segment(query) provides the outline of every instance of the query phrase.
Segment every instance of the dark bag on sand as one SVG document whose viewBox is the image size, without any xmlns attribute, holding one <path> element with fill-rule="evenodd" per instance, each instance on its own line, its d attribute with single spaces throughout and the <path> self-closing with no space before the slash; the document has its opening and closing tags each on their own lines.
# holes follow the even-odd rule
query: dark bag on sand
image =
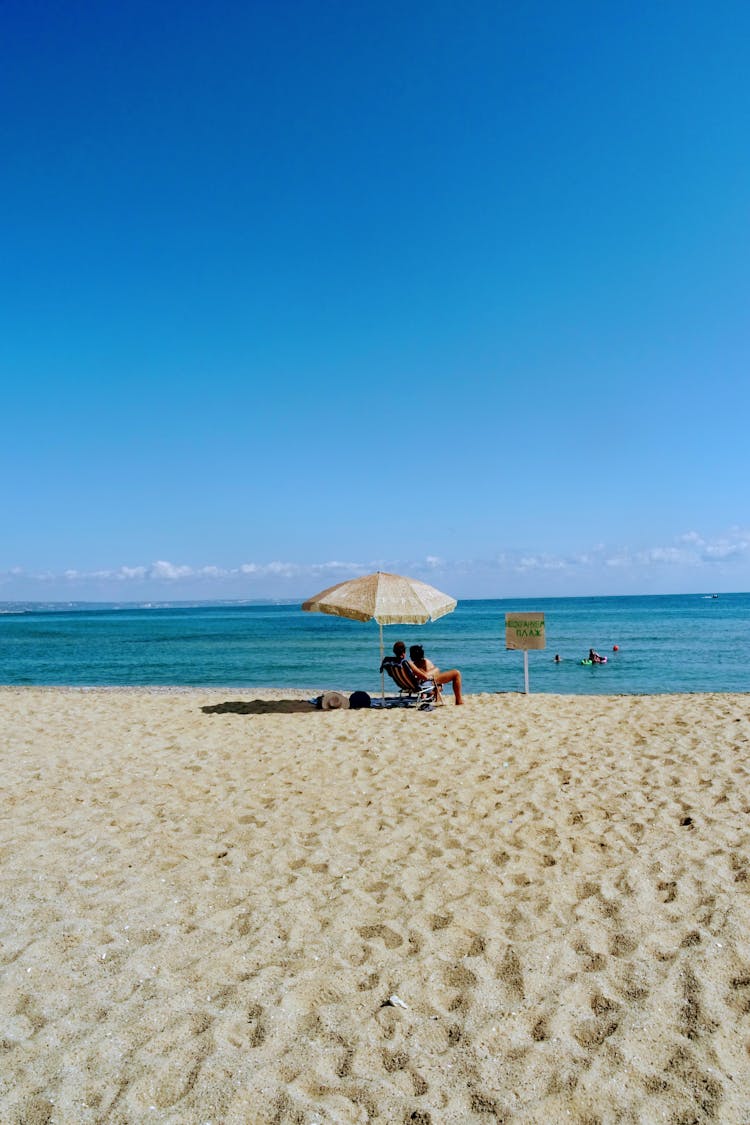
<svg viewBox="0 0 750 1125">
<path fill-rule="evenodd" d="M 349 708 L 354 709 L 371 708 L 371 697 L 366 691 L 354 691 L 349 698 Z"/>
</svg>

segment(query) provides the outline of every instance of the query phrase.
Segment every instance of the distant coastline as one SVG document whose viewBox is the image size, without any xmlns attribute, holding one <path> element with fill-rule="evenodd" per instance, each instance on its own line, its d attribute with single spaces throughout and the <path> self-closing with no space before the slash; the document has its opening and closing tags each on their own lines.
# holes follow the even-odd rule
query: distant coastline
<svg viewBox="0 0 750 1125">
<path fill-rule="evenodd" d="M 219 599 L 174 599 L 70 600 L 18 599 L 0 600 L 0 614 L 23 614 L 30 613 L 83 611 L 89 612 L 122 610 L 220 608 L 264 606 L 300 606 L 307 595 L 301 594 L 294 597 L 270 597 Z M 499 595 L 495 597 L 463 597 L 458 600 L 463 603 L 501 603 L 529 605 L 533 603 L 599 601 L 631 599 L 701 598 L 709 600 L 747 596 L 750 591 L 692 591 L 688 592 L 677 592 L 580 595 L 554 595 L 511 597 Z"/>
</svg>

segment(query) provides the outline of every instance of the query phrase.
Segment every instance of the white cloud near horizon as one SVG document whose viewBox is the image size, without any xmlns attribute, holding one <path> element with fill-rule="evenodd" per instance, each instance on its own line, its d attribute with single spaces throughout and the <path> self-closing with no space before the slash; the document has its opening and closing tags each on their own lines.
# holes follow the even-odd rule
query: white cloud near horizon
<svg viewBox="0 0 750 1125">
<path fill-rule="evenodd" d="M 430 554 L 421 559 L 380 560 L 363 562 L 336 560 L 306 563 L 289 561 L 245 562 L 229 568 L 214 564 L 190 565 L 159 559 L 149 564 L 123 565 L 110 569 L 31 572 L 16 566 L 0 573 L 0 590 L 20 586 L 46 592 L 51 587 L 68 591 L 95 590 L 99 596 L 107 590 L 114 595 L 128 589 L 135 595 L 148 587 L 169 590 L 176 596 L 187 587 L 204 595 L 220 597 L 228 588 L 234 596 L 251 596 L 272 589 L 271 596 L 296 595 L 315 585 L 327 585 L 379 569 L 424 576 L 431 581 L 474 583 L 483 590 L 489 581 L 536 579 L 538 586 L 554 580 L 557 594 L 566 578 L 586 580 L 597 574 L 637 578 L 648 575 L 653 579 L 660 575 L 713 574 L 721 564 L 731 565 L 733 577 L 745 562 L 750 567 L 750 529 L 735 527 L 711 540 L 693 529 L 680 536 L 674 543 L 633 550 L 627 547 L 609 548 L 603 543 L 578 553 L 560 555 L 505 550 L 491 559 L 451 560 Z"/>
</svg>

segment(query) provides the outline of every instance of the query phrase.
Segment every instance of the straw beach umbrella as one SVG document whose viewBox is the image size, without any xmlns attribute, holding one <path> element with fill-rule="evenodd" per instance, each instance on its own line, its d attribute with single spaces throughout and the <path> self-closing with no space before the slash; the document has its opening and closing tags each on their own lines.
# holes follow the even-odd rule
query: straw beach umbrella
<svg viewBox="0 0 750 1125">
<path fill-rule="evenodd" d="M 380 625 L 380 647 L 381 663 L 383 656 L 383 624 L 423 624 L 430 620 L 435 620 L 452 611 L 457 605 L 456 599 L 419 580 L 379 571 L 372 574 L 343 582 L 326 589 L 303 603 L 302 609 L 309 612 L 319 612 L 361 621 L 375 620 Z"/>
</svg>

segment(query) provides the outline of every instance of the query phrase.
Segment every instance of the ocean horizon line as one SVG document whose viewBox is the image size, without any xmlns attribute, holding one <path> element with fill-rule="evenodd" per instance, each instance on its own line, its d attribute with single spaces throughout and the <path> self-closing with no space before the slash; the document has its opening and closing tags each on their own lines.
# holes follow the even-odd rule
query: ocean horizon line
<svg viewBox="0 0 750 1125">
<path fill-rule="evenodd" d="M 152 598 L 134 599 L 16 599 L 0 600 L 0 614 L 31 612 L 104 609 L 108 610 L 216 608 L 236 608 L 302 605 L 308 594 L 289 597 L 270 597 L 215 599 L 156 599 Z M 695 597 L 712 599 L 747 596 L 750 591 L 718 591 L 707 589 L 701 591 L 644 593 L 553 595 L 517 595 L 509 596 L 457 597 L 458 603 L 510 603 L 623 600 L 628 599 L 654 599 Z"/>
</svg>

